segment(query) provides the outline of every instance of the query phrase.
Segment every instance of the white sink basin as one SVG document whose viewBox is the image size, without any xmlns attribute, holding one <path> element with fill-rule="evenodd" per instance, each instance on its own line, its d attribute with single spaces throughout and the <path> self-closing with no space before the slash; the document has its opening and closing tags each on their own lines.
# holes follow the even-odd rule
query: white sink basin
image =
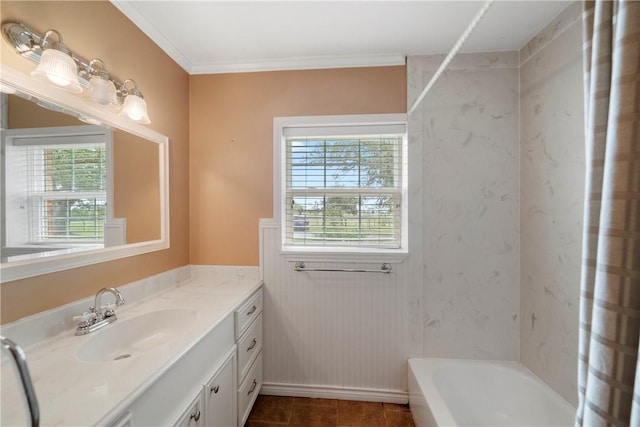
<svg viewBox="0 0 640 427">
<path fill-rule="evenodd" d="M 76 354 L 77 359 L 86 362 L 105 362 L 130 358 L 154 348 L 167 342 L 190 327 L 196 319 L 196 311 L 188 309 L 179 308 L 154 311 L 125 320 L 118 320 L 98 331 L 92 332 L 93 336 L 80 346 Z"/>
</svg>

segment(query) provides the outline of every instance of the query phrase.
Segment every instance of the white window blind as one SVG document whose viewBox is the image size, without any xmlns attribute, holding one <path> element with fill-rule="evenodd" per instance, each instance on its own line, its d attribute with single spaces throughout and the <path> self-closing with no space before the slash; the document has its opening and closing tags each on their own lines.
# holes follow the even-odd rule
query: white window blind
<svg viewBox="0 0 640 427">
<path fill-rule="evenodd" d="M 107 218 L 107 172 L 106 143 L 104 137 L 85 135 L 77 138 L 69 137 L 65 138 L 57 137 L 46 137 L 46 144 L 43 138 L 21 138 L 6 146 L 6 156 L 11 174 L 8 178 L 7 204 L 19 205 L 18 214 L 8 216 L 8 228 L 13 220 L 18 224 L 26 224 L 28 229 L 25 234 L 26 242 L 31 244 L 80 242 L 91 243 L 103 242 L 104 222 Z"/>
<path fill-rule="evenodd" d="M 283 129 L 285 155 L 284 160 L 285 182 L 283 219 L 285 246 L 361 247 L 399 249 L 401 244 L 402 215 L 403 143 L 405 128 L 403 124 L 386 125 L 314 127 L 292 127 Z"/>
</svg>

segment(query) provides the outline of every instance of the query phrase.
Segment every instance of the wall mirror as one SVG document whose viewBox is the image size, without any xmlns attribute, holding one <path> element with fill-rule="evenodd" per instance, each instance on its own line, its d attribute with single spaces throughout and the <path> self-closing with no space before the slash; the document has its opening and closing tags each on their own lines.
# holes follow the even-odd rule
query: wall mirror
<svg viewBox="0 0 640 427">
<path fill-rule="evenodd" d="M 168 138 L 139 124 L 134 123 L 80 96 L 69 94 L 2 64 L 0 75 L 1 102 L 0 215 L 0 278 L 3 283 L 15 280 L 169 248 L 168 161 Z"/>
</svg>

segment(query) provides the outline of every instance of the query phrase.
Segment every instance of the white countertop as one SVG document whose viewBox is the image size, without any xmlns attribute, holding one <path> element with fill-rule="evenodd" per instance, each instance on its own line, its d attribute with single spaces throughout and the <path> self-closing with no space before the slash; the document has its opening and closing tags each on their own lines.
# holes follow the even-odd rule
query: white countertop
<svg viewBox="0 0 640 427">
<path fill-rule="evenodd" d="M 146 388 L 250 295 L 260 287 L 262 281 L 253 275 L 233 274 L 215 275 L 200 274 L 176 287 L 134 304 L 126 304 L 116 309 L 118 320 L 99 331 L 83 336 L 74 336 L 75 330 L 69 330 L 41 341 L 25 348 L 28 365 L 40 407 L 41 426 L 87 426 L 94 425 L 109 416 L 114 409 L 121 409 L 132 403 Z M 83 343 L 113 325 L 144 313 L 168 308 L 186 308 L 196 311 L 196 321 L 181 334 L 146 352 L 116 361 L 89 363 L 78 360 L 76 353 Z M 1 426 L 27 425 L 26 408 L 21 387 L 17 383 L 17 378 L 7 357 L 3 357 L 2 363 L 1 400 Z M 111 301 L 112 297 L 106 294 L 105 299 Z"/>
</svg>

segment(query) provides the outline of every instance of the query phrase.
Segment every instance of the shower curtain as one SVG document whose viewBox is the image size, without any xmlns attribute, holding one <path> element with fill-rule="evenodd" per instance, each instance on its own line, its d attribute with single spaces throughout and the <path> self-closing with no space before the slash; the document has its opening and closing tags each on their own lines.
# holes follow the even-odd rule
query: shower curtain
<svg viewBox="0 0 640 427">
<path fill-rule="evenodd" d="M 578 381 L 579 405 L 575 420 L 577 426 L 640 426 L 640 370 L 638 354 L 640 327 L 640 1 L 598 1 L 584 3 L 583 13 L 587 182 L 585 193 L 585 205 L 581 289 L 579 363 Z"/>
</svg>

